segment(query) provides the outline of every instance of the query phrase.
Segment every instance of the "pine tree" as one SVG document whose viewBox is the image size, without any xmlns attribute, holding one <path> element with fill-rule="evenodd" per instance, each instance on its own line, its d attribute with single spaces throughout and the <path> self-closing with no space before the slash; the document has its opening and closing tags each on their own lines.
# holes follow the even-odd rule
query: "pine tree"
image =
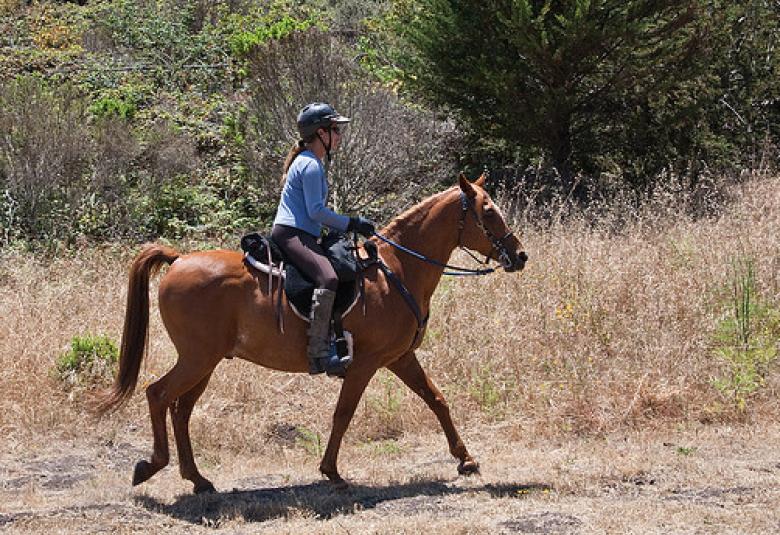
<svg viewBox="0 0 780 535">
<path fill-rule="evenodd" d="M 461 0 L 397 1 L 391 22 L 396 37 L 394 61 L 400 71 L 405 88 L 434 105 L 452 110 L 480 135 L 525 147 L 527 156 L 535 151 L 559 172 L 564 188 L 572 187 L 576 172 L 595 172 L 612 145 L 630 141 L 624 125 L 633 123 L 641 129 L 644 115 L 647 128 L 656 119 L 653 103 L 680 92 L 694 91 L 702 76 L 700 17 L 695 0 L 576 0 L 572 1 L 506 0 L 465 1 Z M 642 144 L 641 133 L 630 142 Z"/>
</svg>

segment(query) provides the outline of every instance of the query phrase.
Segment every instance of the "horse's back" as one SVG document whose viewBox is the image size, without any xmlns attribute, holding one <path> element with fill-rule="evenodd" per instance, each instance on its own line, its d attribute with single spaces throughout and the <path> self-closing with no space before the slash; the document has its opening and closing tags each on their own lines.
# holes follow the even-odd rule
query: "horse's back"
<svg viewBox="0 0 780 535">
<path fill-rule="evenodd" d="M 218 250 L 192 253 L 182 256 L 175 261 L 160 282 L 159 291 L 161 305 L 165 302 L 172 304 L 177 302 L 195 299 L 202 303 L 208 296 L 215 297 L 224 297 L 246 288 L 254 282 L 243 262 L 242 254 L 234 251 Z"/>
</svg>

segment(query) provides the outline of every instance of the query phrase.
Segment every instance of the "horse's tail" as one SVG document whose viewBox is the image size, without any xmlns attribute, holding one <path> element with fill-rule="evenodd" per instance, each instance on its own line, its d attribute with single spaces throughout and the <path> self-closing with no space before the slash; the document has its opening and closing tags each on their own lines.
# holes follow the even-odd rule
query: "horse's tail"
<svg viewBox="0 0 780 535">
<path fill-rule="evenodd" d="M 149 244 L 135 258 L 130 269 L 126 312 L 119 361 L 119 370 L 112 387 L 96 396 L 94 408 L 98 415 L 117 409 L 131 397 L 136 386 L 141 364 L 147 345 L 149 314 L 149 279 L 165 264 L 171 264 L 181 255 L 172 248 L 155 244 Z"/>
</svg>

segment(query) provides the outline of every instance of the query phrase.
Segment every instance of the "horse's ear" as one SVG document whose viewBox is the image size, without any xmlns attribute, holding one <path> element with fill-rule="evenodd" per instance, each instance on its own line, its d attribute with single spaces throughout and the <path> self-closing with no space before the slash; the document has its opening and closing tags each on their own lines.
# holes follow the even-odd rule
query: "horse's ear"
<svg viewBox="0 0 780 535">
<path fill-rule="evenodd" d="M 486 171 L 481 174 L 481 176 L 473 183 L 476 185 L 480 187 L 484 188 L 487 177 L 487 173 Z"/>
<path fill-rule="evenodd" d="M 461 189 L 464 193 L 470 197 L 476 197 L 476 192 L 471 184 L 462 172 L 459 176 L 459 184 Z"/>
</svg>

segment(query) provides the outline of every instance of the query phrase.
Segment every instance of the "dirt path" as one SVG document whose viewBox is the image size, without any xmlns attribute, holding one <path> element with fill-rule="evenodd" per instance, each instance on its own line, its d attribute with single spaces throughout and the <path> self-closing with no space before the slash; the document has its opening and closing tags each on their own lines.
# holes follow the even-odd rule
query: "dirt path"
<svg viewBox="0 0 780 535">
<path fill-rule="evenodd" d="M 599 438 L 547 441 L 532 439 L 510 441 L 513 430 L 485 428 L 467 438 L 483 465 L 480 477 L 455 478 L 455 463 L 443 450 L 443 439 L 437 434 L 403 438 L 392 452 L 366 453 L 356 445 L 347 445 L 342 456 L 343 472 L 354 484 L 348 491 L 337 492 L 316 476 L 317 459 L 303 451 L 281 449 L 273 458 L 257 459 L 238 455 L 199 459 L 204 470 L 221 492 L 207 496 L 192 496 L 173 465 L 138 489 L 128 485 L 134 463 L 148 454 L 142 431 L 122 443 L 52 442 L 34 450 L 18 449 L 0 454 L 0 531 L 20 533 L 466 533 L 780 533 L 780 428 L 746 427 L 712 427 L 673 432 L 624 434 Z"/>
</svg>

